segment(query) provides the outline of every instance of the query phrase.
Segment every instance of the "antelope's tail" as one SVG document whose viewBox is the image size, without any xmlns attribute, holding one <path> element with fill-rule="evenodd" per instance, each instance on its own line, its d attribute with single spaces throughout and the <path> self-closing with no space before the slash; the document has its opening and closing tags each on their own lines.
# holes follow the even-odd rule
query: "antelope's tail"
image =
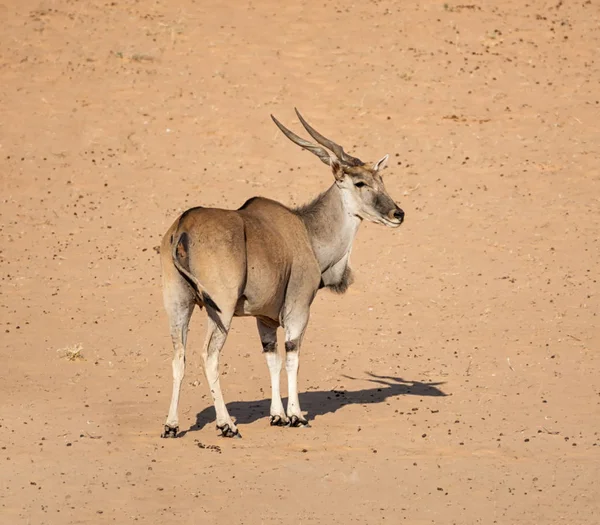
<svg viewBox="0 0 600 525">
<path fill-rule="evenodd" d="M 179 272 L 194 290 L 199 302 L 217 312 L 220 313 L 220 309 L 207 292 L 203 285 L 199 281 L 189 270 L 189 234 L 184 231 L 173 236 L 174 241 L 172 244 L 172 259 L 175 266 Z"/>
</svg>

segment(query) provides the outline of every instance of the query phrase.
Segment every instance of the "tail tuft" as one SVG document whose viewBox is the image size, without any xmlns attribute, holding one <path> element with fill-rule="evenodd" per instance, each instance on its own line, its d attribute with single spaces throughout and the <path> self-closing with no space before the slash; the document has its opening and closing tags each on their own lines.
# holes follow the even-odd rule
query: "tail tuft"
<svg viewBox="0 0 600 525">
<path fill-rule="evenodd" d="M 175 266 L 182 276 L 194 290 L 199 301 L 206 306 L 218 313 L 222 313 L 220 309 L 207 292 L 195 276 L 189 271 L 189 237 L 187 232 L 181 232 L 177 238 L 173 237 L 172 243 L 172 259 Z"/>
<path fill-rule="evenodd" d="M 199 295 L 200 295 L 200 298 L 205 305 L 205 306 L 209 307 L 219 313 L 221 313 L 221 311 L 219 307 L 218 306 L 209 295 L 209 294 L 204 291 L 201 291 Z"/>
</svg>

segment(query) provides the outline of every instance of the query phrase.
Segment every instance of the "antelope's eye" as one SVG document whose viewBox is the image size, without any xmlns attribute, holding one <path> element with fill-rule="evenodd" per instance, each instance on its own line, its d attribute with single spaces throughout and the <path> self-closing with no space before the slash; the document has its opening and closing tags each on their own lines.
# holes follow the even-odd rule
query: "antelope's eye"
<svg viewBox="0 0 600 525">
<path fill-rule="evenodd" d="M 363 182 L 361 181 L 357 181 L 359 182 L 354 183 L 355 187 L 360 188 L 364 187 L 365 186 L 367 185 Z"/>
</svg>

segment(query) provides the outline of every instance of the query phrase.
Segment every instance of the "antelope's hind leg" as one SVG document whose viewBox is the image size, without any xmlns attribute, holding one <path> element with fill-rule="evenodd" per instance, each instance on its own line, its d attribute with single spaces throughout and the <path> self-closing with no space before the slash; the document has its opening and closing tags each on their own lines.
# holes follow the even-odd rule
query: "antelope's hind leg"
<svg viewBox="0 0 600 525">
<path fill-rule="evenodd" d="M 220 351 L 225 344 L 233 315 L 233 308 L 222 308 L 220 315 L 208 306 L 206 308 L 208 316 L 207 321 L 207 333 L 202 352 L 206 377 L 213 400 L 216 414 L 216 425 L 218 430 L 220 430 L 223 437 L 230 437 L 241 438 L 241 435 L 227 410 L 220 385 L 219 362 Z M 227 304 L 223 300 L 220 304 Z"/>
<path fill-rule="evenodd" d="M 176 438 L 179 428 L 178 415 L 178 408 L 181 386 L 185 371 L 185 355 L 188 327 L 195 304 L 195 294 L 191 288 L 178 273 L 166 271 L 163 275 L 163 299 L 169 322 L 170 332 L 174 350 L 172 365 L 173 377 L 173 391 L 167 419 L 161 437 L 166 438 Z"/>
</svg>

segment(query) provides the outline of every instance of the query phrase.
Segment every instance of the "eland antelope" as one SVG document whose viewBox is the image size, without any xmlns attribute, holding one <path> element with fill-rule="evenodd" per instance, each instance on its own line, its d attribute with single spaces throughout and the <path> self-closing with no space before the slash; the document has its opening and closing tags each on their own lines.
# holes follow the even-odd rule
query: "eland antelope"
<svg viewBox="0 0 600 525">
<path fill-rule="evenodd" d="M 286 128 L 272 115 L 273 121 L 288 139 L 314 154 L 331 168 L 335 180 L 331 187 L 307 205 L 291 208 L 273 200 L 260 197 L 251 198 L 237 210 L 196 207 L 185 211 L 166 232 L 160 248 L 163 294 L 174 350 L 172 399 L 162 437 L 176 437 L 178 430 L 178 405 L 185 364 L 185 354 L 188 326 L 195 304 L 207 311 L 207 334 L 202 350 L 205 372 L 216 411 L 216 426 L 224 437 L 241 437 L 227 410 L 221 389 L 218 370 L 219 356 L 234 316 L 254 316 L 271 378 L 270 425 L 300 427 L 308 424 L 301 411 L 297 387 L 300 348 L 309 317 L 310 306 L 319 288 L 328 288 L 338 293 L 344 293 L 353 280 L 349 260 L 353 242 L 362 221 L 366 220 L 395 228 L 403 223 L 404 213 L 387 193 L 381 174 L 389 155 L 372 164 L 348 155 L 341 146 L 326 138 L 310 126 L 296 109 L 299 120 L 317 144 L 304 140 Z M 280 325 L 285 331 L 285 366 L 288 382 L 288 404 L 285 412 L 280 393 L 280 374 L 283 360 L 277 349 L 277 329 Z"/>
</svg>

